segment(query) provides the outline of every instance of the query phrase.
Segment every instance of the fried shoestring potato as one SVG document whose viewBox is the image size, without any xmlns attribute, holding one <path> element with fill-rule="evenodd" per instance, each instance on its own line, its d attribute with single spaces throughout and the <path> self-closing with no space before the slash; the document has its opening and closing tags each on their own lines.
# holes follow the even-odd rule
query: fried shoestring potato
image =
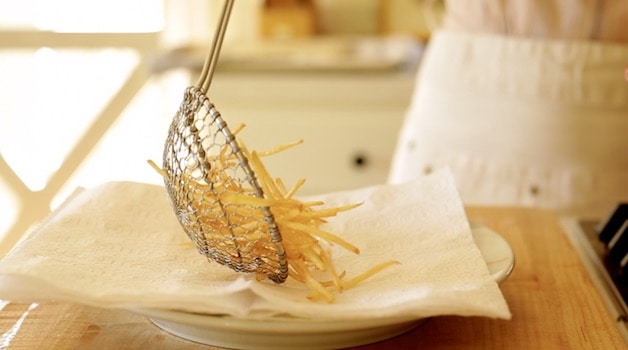
<svg viewBox="0 0 628 350">
<path fill-rule="evenodd" d="M 334 295 L 354 287 L 384 269 L 398 263 L 392 260 L 381 263 L 347 281 L 346 272 L 337 272 L 330 252 L 333 245 L 337 245 L 354 254 L 359 254 L 358 248 L 340 237 L 321 228 L 328 218 L 357 207 L 360 203 L 334 207 L 325 207 L 322 201 L 302 202 L 295 198 L 296 193 L 306 180 L 301 179 L 289 190 L 280 178 L 273 179 L 260 158 L 275 154 L 302 143 L 302 141 L 286 144 L 264 152 L 249 151 L 239 138 L 239 145 L 255 174 L 263 190 L 264 198 L 252 196 L 250 190 L 236 185 L 225 174 L 224 169 L 215 169 L 211 179 L 214 192 L 207 185 L 190 181 L 186 182 L 189 192 L 207 196 L 218 196 L 218 201 L 206 201 L 201 198 L 193 202 L 200 206 L 215 202 L 221 203 L 220 207 L 210 209 L 217 211 L 236 211 L 249 207 L 258 208 L 267 207 L 272 214 L 281 236 L 288 266 L 288 276 L 296 281 L 307 285 L 310 292 L 308 296 L 310 300 L 332 303 L 335 299 Z M 252 245 L 252 252 L 261 256 L 272 254 L 266 243 L 256 241 L 261 239 L 262 234 L 255 230 L 245 232 L 244 239 Z M 239 223 L 238 229 L 246 230 L 248 226 L 258 227 L 264 216 L 256 212 L 248 212 L 239 216 L 244 221 Z M 239 161 L 224 149 L 213 160 L 212 164 L 218 164 L 223 167 L 231 167 Z M 214 225 L 214 235 L 234 235 L 228 229 L 214 223 L 214 218 L 196 217 L 202 225 Z M 169 175 L 149 159 L 149 164 L 165 178 Z M 258 273 L 258 280 L 264 280 L 267 276 Z M 220 188 L 220 194 L 216 194 L 215 188 Z"/>
</svg>

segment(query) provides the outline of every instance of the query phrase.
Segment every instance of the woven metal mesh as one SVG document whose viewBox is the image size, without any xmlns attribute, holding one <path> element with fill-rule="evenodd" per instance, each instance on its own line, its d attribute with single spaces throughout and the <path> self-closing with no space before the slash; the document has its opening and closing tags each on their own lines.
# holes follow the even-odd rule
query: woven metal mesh
<svg viewBox="0 0 628 350">
<path fill-rule="evenodd" d="M 263 192 L 246 158 L 219 112 L 206 96 L 196 86 L 185 90 L 184 99 L 170 126 L 163 157 L 163 167 L 168 175 L 165 179 L 165 184 L 178 220 L 199 251 L 209 259 L 241 272 L 262 273 L 279 284 L 287 278 L 287 264 L 279 233 L 269 208 L 249 205 L 223 199 L 226 194 L 236 192 L 249 196 L 263 198 Z"/>
</svg>

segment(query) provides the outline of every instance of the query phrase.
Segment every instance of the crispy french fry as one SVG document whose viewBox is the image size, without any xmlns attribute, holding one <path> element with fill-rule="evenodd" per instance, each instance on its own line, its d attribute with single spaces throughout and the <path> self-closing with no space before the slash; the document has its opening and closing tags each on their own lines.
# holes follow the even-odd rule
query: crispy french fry
<svg viewBox="0 0 628 350">
<path fill-rule="evenodd" d="M 362 203 L 351 204 L 335 207 L 324 207 L 322 201 L 302 202 L 293 198 L 306 180 L 300 179 L 289 191 L 280 177 L 273 179 L 262 162 L 261 157 L 272 155 L 302 143 L 302 140 L 287 144 L 263 152 L 249 151 L 239 139 L 238 144 L 258 179 L 264 193 L 264 198 L 255 197 L 252 189 L 241 187 L 222 170 L 236 167 L 239 161 L 231 151 L 228 145 L 224 145 L 217 154 L 209 159 L 215 165 L 208 172 L 206 180 L 200 182 L 184 178 L 182 191 L 187 194 L 193 208 L 197 208 L 200 214 L 192 217 L 197 223 L 206 228 L 206 235 L 219 238 L 230 237 L 232 239 L 222 239 L 220 248 L 231 253 L 235 257 L 237 247 L 243 245 L 251 246 L 254 253 L 261 257 L 274 255 L 274 249 L 270 242 L 264 240 L 264 230 L 269 230 L 261 208 L 269 208 L 282 237 L 282 243 L 288 263 L 288 276 L 301 284 L 305 284 L 310 290 L 308 300 L 333 303 L 335 294 L 354 287 L 383 270 L 398 263 L 392 260 L 380 264 L 346 281 L 346 271 L 338 273 L 326 245 L 337 245 L 355 254 L 359 254 L 358 248 L 340 237 L 319 227 L 329 218 L 357 207 Z M 149 164 L 162 176 L 167 178 L 168 174 L 153 162 L 149 160 Z M 242 130 L 245 125 L 240 125 L 233 131 L 234 135 Z M 266 279 L 261 273 L 255 276 L 259 280 Z M 233 225 L 227 228 L 227 216 Z M 221 203 L 210 207 L 210 203 Z M 320 276 L 324 276 L 325 280 L 319 280 Z"/>
<path fill-rule="evenodd" d="M 381 271 L 391 266 L 397 264 L 401 264 L 397 261 L 394 260 L 390 260 L 383 263 L 379 264 L 375 266 L 363 273 L 359 275 L 344 283 L 343 284 L 343 288 L 348 289 L 352 288 Z"/>
</svg>

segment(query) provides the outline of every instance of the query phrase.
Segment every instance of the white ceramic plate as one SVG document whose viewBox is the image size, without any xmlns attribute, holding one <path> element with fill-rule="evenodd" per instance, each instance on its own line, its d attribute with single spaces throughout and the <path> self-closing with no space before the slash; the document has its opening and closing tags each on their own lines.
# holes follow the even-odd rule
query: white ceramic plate
<svg viewBox="0 0 628 350">
<path fill-rule="evenodd" d="M 220 347 L 241 349 L 337 349 L 367 344 L 394 337 L 418 326 L 424 320 L 397 318 L 384 318 L 353 320 L 316 320 L 285 317 L 277 317 L 263 320 L 247 319 L 163 310 L 145 309 L 132 310 L 149 317 L 154 324 L 166 331 L 182 338 L 201 343 Z M 505 280 L 513 270 L 515 261 L 513 252 L 509 244 L 497 233 L 483 226 L 471 223 L 474 238 L 486 262 L 490 272 L 497 282 Z"/>
</svg>

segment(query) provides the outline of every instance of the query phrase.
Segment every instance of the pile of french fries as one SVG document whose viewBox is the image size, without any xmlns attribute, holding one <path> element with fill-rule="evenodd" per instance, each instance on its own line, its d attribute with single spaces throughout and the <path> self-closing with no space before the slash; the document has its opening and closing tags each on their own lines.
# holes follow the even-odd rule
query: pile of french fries
<svg viewBox="0 0 628 350">
<path fill-rule="evenodd" d="M 308 300 L 332 303 L 335 299 L 335 295 L 356 286 L 366 279 L 384 269 L 397 263 L 393 260 L 386 261 L 371 268 L 352 278 L 347 278 L 345 271 L 337 271 L 330 252 L 333 245 L 339 246 L 354 254 L 359 254 L 358 248 L 340 237 L 321 228 L 328 218 L 357 207 L 360 203 L 334 207 L 325 207 L 322 201 L 303 202 L 294 197 L 306 180 L 300 179 L 292 188 L 288 189 L 280 178 L 272 178 L 261 159 L 300 144 L 302 141 L 286 144 L 265 152 L 249 151 L 239 138 L 237 142 L 253 170 L 264 193 L 264 198 L 255 197 L 249 188 L 244 188 L 236 182 L 230 181 L 227 169 L 236 167 L 239 160 L 228 151 L 226 146 L 216 155 L 210 156 L 211 169 L 209 173 L 209 179 L 203 183 L 194 180 L 184 181 L 185 186 L 182 190 L 186 192 L 199 207 L 192 211 L 199 214 L 192 218 L 190 225 L 200 227 L 205 232 L 210 232 L 205 237 L 208 244 L 212 244 L 228 256 L 242 254 L 238 250 L 245 246 L 248 254 L 263 258 L 271 257 L 276 254 L 273 244 L 264 232 L 268 227 L 261 208 L 269 208 L 282 239 L 282 244 L 288 264 L 288 277 L 306 285 L 309 289 Z M 167 178 L 168 174 L 153 162 L 148 162 L 163 176 Z M 263 271 L 256 271 L 259 281 L 267 278 Z M 225 218 L 231 221 L 236 220 L 237 225 L 226 225 Z M 242 124 L 232 132 L 236 134 L 243 128 Z M 233 232 L 234 228 L 243 232 Z"/>
</svg>

